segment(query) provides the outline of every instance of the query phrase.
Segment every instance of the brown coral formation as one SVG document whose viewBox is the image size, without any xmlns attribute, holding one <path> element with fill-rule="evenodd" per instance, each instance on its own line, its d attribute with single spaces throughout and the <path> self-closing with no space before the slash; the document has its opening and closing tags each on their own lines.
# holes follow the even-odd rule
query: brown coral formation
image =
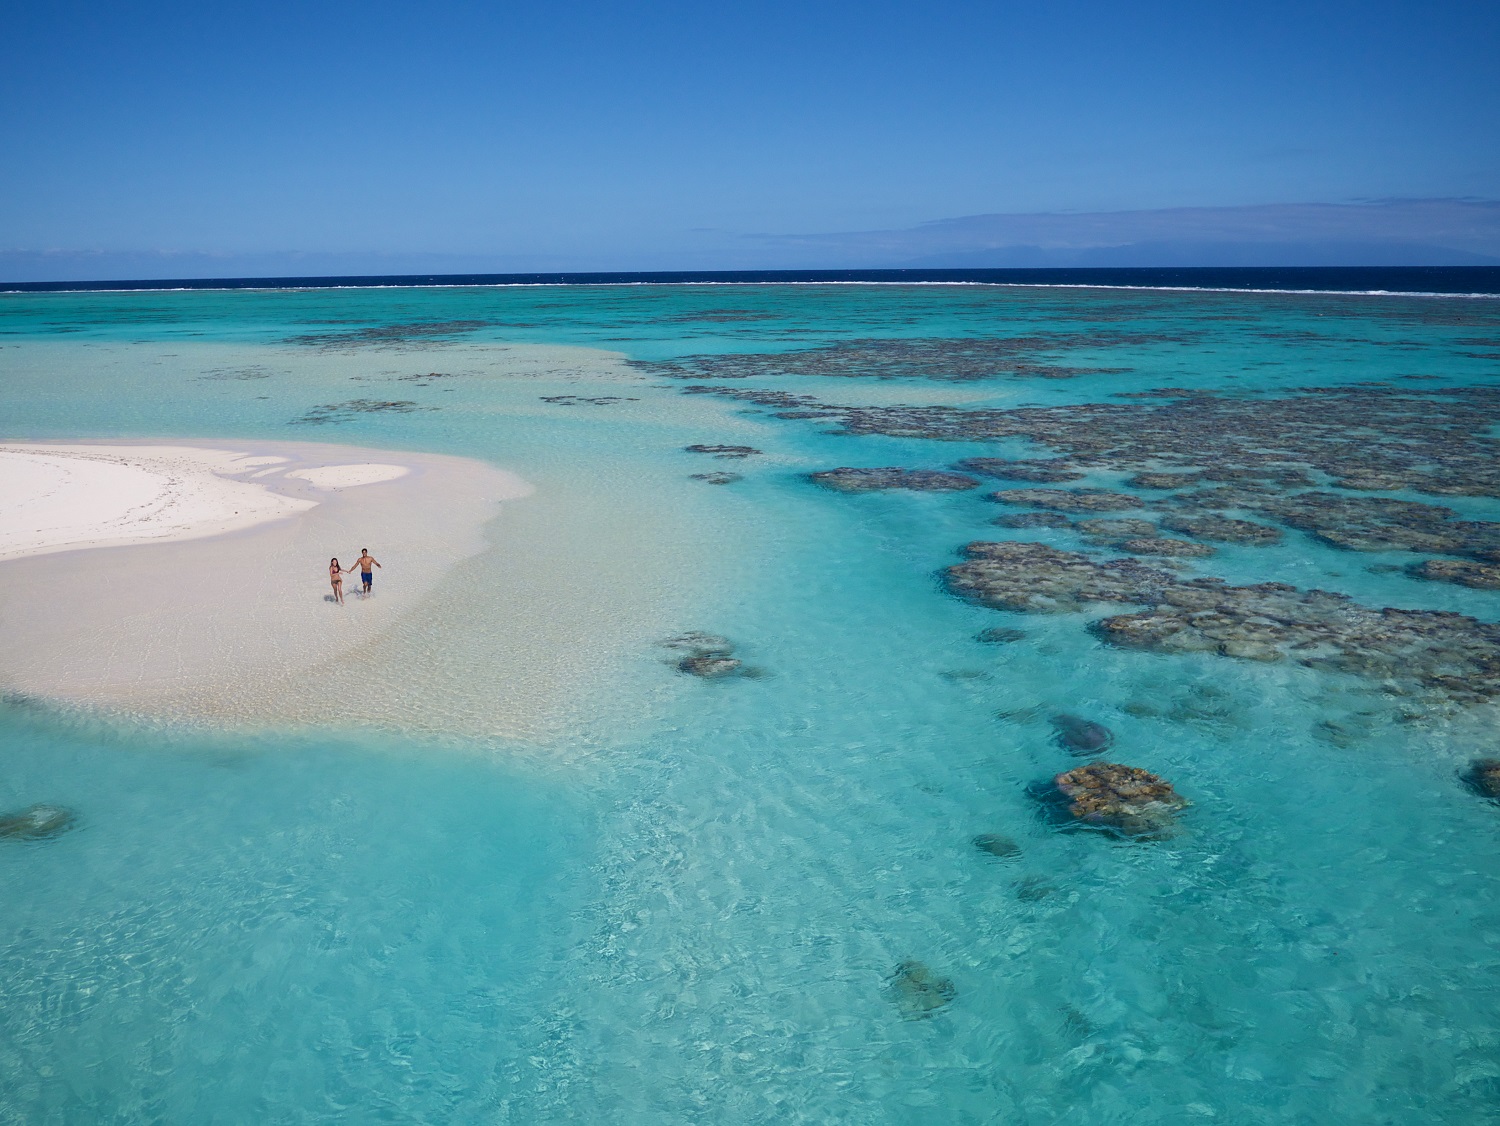
<svg viewBox="0 0 1500 1126">
<path fill-rule="evenodd" d="M 1110 829 L 1134 837 L 1154 837 L 1168 834 L 1175 825 L 1175 814 L 1190 803 L 1176 793 L 1171 784 L 1158 776 L 1139 768 L 1116 763 L 1097 762 L 1057 775 L 1052 782 L 1067 802 L 1068 813 L 1079 823 Z"/>
<path fill-rule="evenodd" d="M 1068 513 L 1078 513 L 1116 511 L 1144 507 L 1144 502 L 1135 496 L 1103 490 L 1018 489 L 998 491 L 990 495 L 992 499 L 1011 505 L 1033 507 Z"/>
<path fill-rule="evenodd" d="M 990 457 L 976 457 L 961 460 L 955 463 L 955 468 L 967 472 L 995 478 L 1027 481 L 1041 483 L 1057 483 L 1081 479 L 1086 475 L 1065 459 L 1014 460 Z"/>
<path fill-rule="evenodd" d="M 1129 559 L 1100 560 L 1034 543 L 977 543 L 966 546 L 967 561 L 947 569 L 947 583 L 954 592 L 997 609 L 1030 612 L 1068 612 L 1101 602 L 1136 603 L 1149 609 L 1105 618 L 1093 626 L 1098 635 L 1118 646 L 1164 652 L 1202 652 L 1263 661 L 1297 660 L 1301 664 L 1439 692 L 1465 703 L 1500 697 L 1500 626 L 1455 613 L 1361 606 L 1342 593 L 1300 589 L 1280 582 L 1233 587 L 1214 577 L 1187 580 Z"/>
<path fill-rule="evenodd" d="M 1175 335 L 1093 331 L 1001 337 L 854 339 L 794 351 L 752 354 L 727 353 L 692 355 L 669 361 L 630 361 L 631 366 L 655 376 L 680 379 L 738 379 L 787 375 L 804 375 L 873 379 L 918 379 L 949 382 L 964 382 L 1001 377 L 1063 379 L 1084 375 L 1120 374 L 1131 369 L 1066 365 L 1057 361 L 1060 353 L 1078 346 L 1093 349 L 1185 340 L 1184 335 Z"/>
<path fill-rule="evenodd" d="M 1112 542 L 1127 538 L 1155 536 L 1158 532 L 1157 526 L 1150 521 L 1136 518 L 1118 518 L 1116 519 L 1093 519 L 1080 521 L 1075 525 L 1078 531 L 1086 537 Z"/>
<path fill-rule="evenodd" d="M 1203 477 L 1202 473 L 1188 472 L 1141 472 L 1129 479 L 1127 483 L 1133 487 L 1168 490 L 1191 486 L 1201 481 Z"/>
<path fill-rule="evenodd" d="M 1265 525 L 1210 513 L 1195 515 L 1170 515 L 1161 520 L 1162 527 L 1201 539 L 1218 542 L 1257 545 L 1266 545 L 1280 542 L 1284 536 L 1279 529 Z"/>
<path fill-rule="evenodd" d="M 1242 509 L 1308 533 L 1336 547 L 1358 551 L 1402 550 L 1469 556 L 1483 560 L 1500 561 L 1500 524 L 1456 519 L 1458 514 L 1448 507 L 1384 497 L 1361 497 L 1316 490 L 1279 494 L 1265 488 L 1223 487 L 1179 495 L 1171 503 L 1187 509 Z"/>
<path fill-rule="evenodd" d="M 980 482 L 975 478 L 955 473 L 894 467 L 864 468 L 839 467 L 835 469 L 811 473 L 808 478 L 820 485 L 843 492 L 864 492 L 900 489 L 918 491 L 961 491 L 978 487 Z"/>
<path fill-rule="evenodd" d="M 760 450 L 754 447 L 741 445 L 705 444 L 693 444 L 684 447 L 685 452 L 690 452 L 710 455 L 720 459 L 741 459 L 760 454 Z"/>
<path fill-rule="evenodd" d="M 1500 565 L 1460 560 L 1429 560 L 1412 565 L 1408 572 L 1421 579 L 1454 583 L 1478 589 L 1500 590 Z"/>
<path fill-rule="evenodd" d="M 1500 441 L 1491 435 L 1500 419 L 1500 387 L 1398 388 L 1375 383 L 1311 389 L 1288 395 L 1235 397 L 1165 388 L 1159 397 L 1132 396 L 1129 401 L 977 410 L 946 406 L 834 406 L 802 394 L 706 386 L 687 387 L 689 393 L 719 394 L 808 417 L 837 422 L 845 432 L 971 442 L 1023 438 L 1056 451 L 1080 468 L 1101 467 L 1155 474 L 1192 474 L 1219 481 L 1255 481 L 1282 486 L 1311 485 L 1310 468 L 1341 482 L 1380 479 L 1390 486 L 1437 495 L 1500 496 Z"/>
<path fill-rule="evenodd" d="M 1010 489 L 993 494 L 997 501 L 1040 510 L 1000 516 L 1001 527 L 1066 527 L 1071 513 L 1084 536 L 1122 548 L 1207 553 L 1210 543 L 1272 545 L 1292 529 L 1349 552 L 1415 552 L 1428 558 L 1400 565 L 1413 578 L 1500 590 L 1500 522 L 1470 519 L 1445 505 L 1380 494 L 1397 490 L 1444 496 L 1500 497 L 1500 386 L 1430 387 L 1372 383 L 1243 396 L 1168 388 L 1107 402 L 972 410 L 950 406 L 837 406 L 781 391 L 695 387 L 690 392 L 724 394 L 773 409 L 783 417 L 834 422 L 844 433 L 969 442 L 1025 440 L 1058 456 L 1019 463 L 1135 473 L 1129 482 L 1150 498 L 1098 489 Z M 1115 644 L 1161 651 L 1201 651 L 1265 661 L 1289 660 L 1371 678 L 1395 691 L 1432 690 L 1464 703 L 1500 697 L 1500 626 L 1461 615 L 1360 605 L 1339 594 L 1271 583 L 1234 587 L 1209 579 L 1186 580 L 1169 572 L 1171 555 L 1154 568 L 1134 559 L 1106 559 L 1029 544 L 970 544 L 967 561 L 947 571 L 954 591 L 998 608 L 1036 612 L 1074 611 L 1099 602 L 1131 602 L 1142 609 L 1100 621 L 1096 631 Z M 1114 529 L 1090 518 L 1112 514 L 1156 517 L 1160 531 Z"/>
<path fill-rule="evenodd" d="M 1474 761 L 1461 777 L 1466 785 L 1482 796 L 1494 800 L 1500 800 L 1500 759 L 1483 758 Z"/>
<path fill-rule="evenodd" d="M 1202 557 L 1216 554 L 1213 547 L 1179 539 L 1158 536 L 1126 539 L 1117 545 L 1120 550 L 1133 554 L 1154 555 L 1168 557 Z"/>
<path fill-rule="evenodd" d="M 1051 613 L 1077 611 L 1093 602 L 1153 603 L 1159 599 L 1163 591 L 1179 581 L 1172 574 L 1128 559 L 1102 561 L 1036 543 L 998 542 L 974 542 L 964 549 L 970 561 L 948 568 L 946 578 L 951 590 L 997 609 L 1025 612 Z"/>
<path fill-rule="evenodd" d="M 1052 512 L 1031 512 L 1003 515 L 992 520 L 993 525 L 1016 529 L 1036 528 L 1040 527 L 1053 528 L 1064 528 L 1072 526 L 1072 520 L 1064 514 Z"/>
</svg>

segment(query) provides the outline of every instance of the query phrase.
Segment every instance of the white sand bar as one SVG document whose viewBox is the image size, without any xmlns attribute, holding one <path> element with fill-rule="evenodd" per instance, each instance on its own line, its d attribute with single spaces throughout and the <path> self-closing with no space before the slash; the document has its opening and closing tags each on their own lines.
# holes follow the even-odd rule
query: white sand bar
<svg viewBox="0 0 1500 1126">
<path fill-rule="evenodd" d="M 306 481 L 321 489 L 334 489 L 363 486 L 396 479 L 410 472 L 407 466 L 368 463 L 325 466 L 290 471 L 285 476 Z"/>
<path fill-rule="evenodd" d="M 410 669 L 379 672 L 376 641 L 443 585 L 455 565 L 487 549 L 486 529 L 507 501 L 528 495 L 532 487 L 514 475 L 473 459 L 285 442 L 177 442 L 0 443 L 0 676 L 0 689 L 138 711 L 264 722 L 308 717 L 335 686 L 375 679 L 395 692 Z M 380 560 L 375 598 L 357 599 L 358 574 L 345 579 L 347 606 L 332 604 L 326 569 L 331 555 L 351 567 L 364 546 Z M 360 718 L 356 708 L 335 711 L 346 719 Z"/>
<path fill-rule="evenodd" d="M 39 445 L 0 443 L 0 560 L 72 549 L 213 536 L 294 515 L 314 506 L 315 501 L 285 495 L 235 477 L 264 465 L 266 461 L 223 450 L 178 446 L 103 447 L 94 445 Z"/>
</svg>

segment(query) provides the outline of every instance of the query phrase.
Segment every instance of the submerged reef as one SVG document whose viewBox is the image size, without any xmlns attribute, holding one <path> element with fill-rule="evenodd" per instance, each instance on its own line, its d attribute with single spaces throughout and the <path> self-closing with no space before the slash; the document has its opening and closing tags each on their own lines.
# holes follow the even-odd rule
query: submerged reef
<svg viewBox="0 0 1500 1126">
<path fill-rule="evenodd" d="M 743 476 L 739 473 L 720 471 L 691 474 L 690 479 L 703 481 L 715 485 L 726 485 L 742 480 Z"/>
<path fill-rule="evenodd" d="M 76 824 L 77 816 L 72 810 L 60 806 L 45 804 L 38 804 L 0 816 L 0 839 L 29 840 L 39 840 L 54 837 L 70 829 Z"/>
<path fill-rule="evenodd" d="M 741 667 L 741 662 L 737 659 L 728 656 L 708 655 L 696 655 L 683 658 L 677 664 L 678 670 L 706 679 L 715 679 L 735 674 Z"/>
<path fill-rule="evenodd" d="M 991 523 L 1003 527 L 1019 529 L 1043 527 L 1048 528 L 1065 528 L 1073 525 L 1073 521 L 1064 514 L 1052 512 L 1028 512 L 1030 513 L 1009 514 L 994 518 Z"/>
<path fill-rule="evenodd" d="M 978 487 L 980 482 L 975 478 L 955 473 L 894 467 L 864 468 L 839 467 L 835 469 L 811 473 L 809 479 L 825 487 L 844 492 L 863 492 L 900 489 L 918 491 L 961 491 Z"/>
<path fill-rule="evenodd" d="M 1054 456 L 1033 458 L 969 458 L 956 464 L 984 476 L 1013 472 L 1007 465 L 1054 474 L 1099 470 L 1129 474 L 1129 485 L 1145 495 L 1103 489 L 1027 488 L 999 490 L 991 499 L 1035 511 L 1003 514 L 992 522 L 1003 528 L 1068 528 L 1125 553 L 1159 557 L 1160 564 L 1062 551 L 1037 543 L 972 543 L 967 560 L 945 572 L 951 591 L 995 608 L 1032 613 L 1075 612 L 1097 603 L 1123 603 L 1140 609 L 1105 617 L 1093 629 L 1113 645 L 1163 652 L 1202 652 L 1263 661 L 1290 661 L 1367 678 L 1396 694 L 1424 691 L 1464 704 L 1500 698 L 1500 626 L 1460 614 L 1362 605 L 1342 594 L 1272 583 L 1231 586 L 1216 578 L 1183 578 L 1175 558 L 1209 557 L 1213 543 L 1271 547 L 1295 532 L 1349 552 L 1410 552 L 1424 557 L 1395 567 L 1413 578 L 1487 590 L 1500 589 L 1500 522 L 1467 519 L 1449 506 L 1380 492 L 1500 498 L 1500 386 L 1429 387 L 1366 383 L 1244 395 L 1171 388 L 1115 396 L 1111 401 L 981 410 L 942 405 L 853 406 L 824 403 L 814 396 L 762 389 L 691 385 L 684 392 L 725 396 L 769 409 L 778 417 L 832 423 L 836 433 L 975 443 L 1024 440 Z"/>
<path fill-rule="evenodd" d="M 1079 521 L 1075 526 L 1078 532 L 1086 537 L 1115 543 L 1123 538 L 1155 536 L 1160 531 L 1152 521 L 1135 518 L 1106 518 Z"/>
<path fill-rule="evenodd" d="M 1113 733 L 1103 725 L 1066 712 L 1051 717 L 1050 722 L 1053 728 L 1058 745 L 1071 754 L 1085 756 L 1103 753 L 1113 744 Z"/>
<path fill-rule="evenodd" d="M 1001 542 L 973 542 L 964 549 L 971 561 L 946 569 L 947 585 L 957 593 L 997 609 L 1046 613 L 1078 611 L 1091 602 L 1153 602 L 1159 599 L 1162 591 L 1179 581 L 1172 574 L 1125 558 L 1103 562 L 1085 555 L 1059 550 L 1040 543 Z"/>
<path fill-rule="evenodd" d="M 1500 801 L 1500 759 L 1484 758 L 1474 761 L 1461 777 L 1465 784 L 1480 795 L 1492 800 Z"/>
<path fill-rule="evenodd" d="M 990 627 L 980 631 L 976 636 L 977 641 L 987 644 L 1009 644 L 1025 639 L 1028 635 L 1026 631 L 1008 627 Z"/>
<path fill-rule="evenodd" d="M 759 449 L 750 446 L 736 445 L 692 444 L 683 448 L 687 452 L 706 454 L 721 459 L 741 459 L 762 453 Z"/>
<path fill-rule="evenodd" d="M 1133 554 L 1154 555 L 1170 557 L 1202 557 L 1216 554 L 1216 549 L 1208 545 L 1172 538 L 1156 536 L 1126 539 L 1117 544 L 1118 549 Z"/>
<path fill-rule="evenodd" d="M 300 334 L 287 337 L 284 343 L 326 349 L 356 346 L 394 346 L 417 340 L 429 345 L 441 338 L 462 335 L 490 326 L 492 322 L 483 320 L 452 320 L 381 325 L 337 331 Z"/>
<path fill-rule="evenodd" d="M 996 338 L 965 338 L 853 339 L 806 349 L 776 353 L 691 355 L 671 361 L 630 361 L 630 365 L 652 376 L 679 379 L 742 379 L 792 375 L 876 379 L 915 379 L 951 382 L 964 382 L 1004 377 L 1065 379 L 1079 376 L 1121 374 L 1132 369 L 1120 367 L 1076 366 L 1059 363 L 1057 357 L 1066 350 L 1124 347 L 1156 343 L 1177 343 L 1187 338 L 1181 334 L 1094 332 L 1038 334 Z"/>
<path fill-rule="evenodd" d="M 367 399 L 352 399 L 344 402 L 314 406 L 298 418 L 291 420 L 292 424 L 315 425 L 348 422 L 356 415 L 374 413 L 407 413 L 436 410 L 441 408 L 422 405 L 412 400 L 394 400 L 386 401 Z"/>
<path fill-rule="evenodd" d="M 1190 535 L 1200 539 L 1228 543 L 1255 545 L 1268 545 L 1280 542 L 1284 535 L 1279 529 L 1245 520 L 1231 518 L 1212 513 L 1194 515 L 1167 515 L 1161 521 L 1161 526 L 1168 530 Z"/>
<path fill-rule="evenodd" d="M 968 561 L 948 568 L 945 574 L 951 591 L 997 609 L 1036 613 L 1076 612 L 1093 603 L 1132 603 L 1149 609 L 1106 617 L 1093 625 L 1100 637 L 1117 646 L 1163 652 L 1203 652 L 1264 661 L 1294 660 L 1301 664 L 1379 680 L 1392 690 L 1419 688 L 1436 691 L 1458 702 L 1469 703 L 1500 697 L 1500 625 L 1451 612 L 1367 607 L 1343 594 L 1273 582 L 1233 587 L 1214 577 L 1187 579 L 1128 559 L 1104 560 L 1035 543 L 977 542 L 967 546 Z"/>
<path fill-rule="evenodd" d="M 1177 812 L 1190 804 L 1165 780 L 1142 769 L 1117 763 L 1098 762 L 1056 775 L 1052 781 L 1057 792 L 1067 803 L 1067 812 L 1077 823 L 1110 830 L 1130 837 L 1151 838 L 1169 835 L 1175 826 Z"/>
<path fill-rule="evenodd" d="M 685 654 L 674 659 L 675 666 L 679 671 L 705 679 L 719 679 L 744 672 L 741 661 L 732 656 L 736 647 L 727 638 L 706 632 L 695 631 L 661 640 L 659 646 Z"/>
<path fill-rule="evenodd" d="M 554 405 L 567 406 L 594 405 L 610 405 L 621 402 L 638 402 L 639 398 L 618 396 L 581 396 L 569 394 L 540 396 L 540 401 Z"/>
<path fill-rule="evenodd" d="M 979 851 L 997 859 L 1017 859 L 1021 854 L 1023 849 L 1011 838 L 1002 834 L 987 833 L 976 835 L 970 843 Z"/>
<path fill-rule="evenodd" d="M 955 469 L 990 477 L 1044 483 L 1066 482 L 1083 478 L 1085 474 L 1065 459 L 1047 459 L 1015 460 L 987 457 L 975 457 L 961 460 L 955 463 Z"/>
<path fill-rule="evenodd" d="M 893 1001 L 906 1019 L 926 1019 L 950 1003 L 956 995 L 956 987 L 951 980 L 936 973 L 925 964 L 915 959 L 906 959 L 899 963 L 888 980 L 888 991 Z"/>
<path fill-rule="evenodd" d="M 1478 589 L 1500 590 L 1500 564 L 1452 560 L 1428 560 L 1411 566 L 1408 572 L 1417 578 L 1454 583 Z"/>
<path fill-rule="evenodd" d="M 833 421 L 843 433 L 967 442 L 1025 438 L 1062 456 L 1042 459 L 968 458 L 958 464 L 988 476 L 1010 465 L 1052 476 L 1096 468 L 1134 472 L 1130 484 L 1162 495 L 1148 498 L 1102 490 L 1002 490 L 994 498 L 1013 505 L 1073 513 L 1152 508 L 1168 530 L 1222 543 L 1271 544 L 1282 538 L 1280 527 L 1302 531 L 1338 548 L 1360 551 L 1402 550 L 1500 564 L 1500 523 L 1462 519 L 1449 507 L 1395 497 L 1358 495 L 1371 490 L 1406 490 L 1436 495 L 1500 497 L 1500 387 L 1414 389 L 1358 383 L 1289 394 L 1234 397 L 1173 389 L 1133 396 L 1130 401 L 976 410 L 945 406 L 834 406 L 805 395 L 709 386 L 688 387 L 688 392 L 718 394 L 777 409 L 779 416 Z M 1483 586 L 1491 580 L 1482 569 L 1435 569 L 1418 577 Z"/>
<path fill-rule="evenodd" d="M 1078 467 L 1132 471 L 1139 487 L 1179 488 L 1197 479 L 1291 487 L 1316 483 L 1309 471 L 1326 475 L 1334 485 L 1362 489 L 1378 478 L 1384 486 L 1438 495 L 1500 496 L 1500 441 L 1491 435 L 1500 418 L 1500 387 L 1396 388 L 1378 383 L 1305 389 L 1293 394 L 1231 396 L 1176 389 L 1126 397 L 1127 401 L 973 410 L 950 406 L 850 406 L 827 404 L 809 395 L 708 385 L 688 386 L 684 391 L 725 396 L 781 411 L 780 416 L 832 421 L 845 433 L 967 442 L 1026 439 L 1057 452 Z M 1152 480 L 1143 474 L 1184 476 Z"/>
<path fill-rule="evenodd" d="M 996 491 L 990 498 L 1011 505 L 1033 507 L 1067 513 L 1079 513 L 1126 510 L 1144 507 L 1144 501 L 1131 495 L 1101 490 L 1018 489 Z"/>
</svg>

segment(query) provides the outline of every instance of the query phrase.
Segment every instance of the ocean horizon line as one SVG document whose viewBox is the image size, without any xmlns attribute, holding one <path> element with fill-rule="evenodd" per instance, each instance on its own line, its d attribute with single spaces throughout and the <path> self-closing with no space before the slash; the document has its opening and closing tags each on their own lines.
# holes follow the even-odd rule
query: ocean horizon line
<svg viewBox="0 0 1500 1126">
<path fill-rule="evenodd" d="M 470 288 L 677 285 L 981 285 L 1026 288 L 1068 288 L 1382 296 L 1500 298 L 1500 266 L 1405 266 L 1395 267 L 1259 266 L 1253 267 L 1059 267 L 960 269 L 887 269 L 544 272 L 468 274 L 337 275 L 16 282 L 0 282 L 0 293 L 229 291 L 234 290 L 314 290 L 404 288 Z"/>
</svg>

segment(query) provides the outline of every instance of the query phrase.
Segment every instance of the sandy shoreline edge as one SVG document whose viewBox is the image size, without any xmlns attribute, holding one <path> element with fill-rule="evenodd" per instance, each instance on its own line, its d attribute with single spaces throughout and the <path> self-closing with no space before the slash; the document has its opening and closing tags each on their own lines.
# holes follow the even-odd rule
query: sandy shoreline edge
<svg viewBox="0 0 1500 1126">
<path fill-rule="evenodd" d="M 0 442 L 0 629 L 9 641 L 0 651 L 0 690 L 144 712 L 265 721 L 298 713 L 299 688 L 323 670 L 360 666 L 362 653 L 442 584 L 453 567 L 487 548 L 485 530 L 505 503 L 530 495 L 533 487 L 517 476 L 475 459 L 284 441 L 174 439 L 148 442 Z M 325 571 L 330 555 L 351 563 L 365 546 L 383 563 L 374 598 L 331 604 Z"/>
</svg>

